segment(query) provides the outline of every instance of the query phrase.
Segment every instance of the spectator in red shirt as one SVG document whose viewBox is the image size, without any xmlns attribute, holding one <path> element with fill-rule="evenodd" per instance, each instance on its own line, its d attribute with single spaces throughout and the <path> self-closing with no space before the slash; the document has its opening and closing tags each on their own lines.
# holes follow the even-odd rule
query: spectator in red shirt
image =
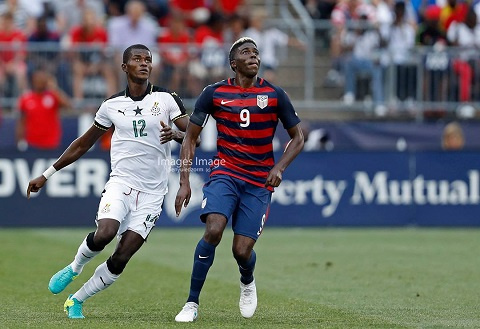
<svg viewBox="0 0 480 329">
<path fill-rule="evenodd" d="M 158 40 L 159 44 L 159 48 L 162 60 L 163 69 L 162 80 L 168 83 L 168 89 L 178 91 L 183 95 L 186 95 L 187 90 L 182 90 L 181 86 L 185 86 L 188 85 L 190 80 L 188 76 L 189 49 L 188 49 L 191 38 L 188 28 L 186 26 L 184 18 L 178 14 L 173 14 L 168 20 L 168 27 L 164 29 Z"/>
<path fill-rule="evenodd" d="M 73 62 L 73 94 L 76 99 L 84 99 L 84 90 L 83 86 L 85 76 L 92 76 L 101 74 L 106 82 L 106 89 L 103 96 L 115 94 L 116 88 L 115 76 L 112 67 L 106 62 L 105 58 L 104 49 L 108 41 L 107 32 L 98 22 L 95 12 L 90 9 L 85 9 L 83 13 L 81 25 L 73 27 L 70 33 L 70 40 L 72 44 L 79 52 L 75 52 L 75 56 Z"/>
<path fill-rule="evenodd" d="M 0 16 L 0 45 L 3 45 L 0 49 L 0 89 L 8 89 L 15 85 L 18 90 L 13 89 L 5 94 L 13 96 L 22 93 L 26 88 L 26 77 L 27 67 L 25 61 L 26 52 L 25 51 L 26 35 L 15 27 L 13 16 L 10 12 L 8 12 Z M 8 80 L 15 79 L 13 84 Z"/>
<path fill-rule="evenodd" d="M 32 90 L 23 94 L 19 99 L 18 104 L 19 116 L 16 127 L 16 138 L 17 144 L 20 150 L 24 150 L 29 146 L 39 149 L 55 149 L 60 145 L 62 132 L 59 113 L 61 107 L 70 107 L 70 102 L 67 96 L 57 87 L 55 79 L 48 73 L 42 70 L 37 70 L 32 75 Z"/>
</svg>

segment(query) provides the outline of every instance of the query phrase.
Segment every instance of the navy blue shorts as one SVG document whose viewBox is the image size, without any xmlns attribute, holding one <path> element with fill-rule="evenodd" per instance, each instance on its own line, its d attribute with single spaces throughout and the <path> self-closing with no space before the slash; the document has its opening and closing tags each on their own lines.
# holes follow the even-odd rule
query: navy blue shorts
<svg viewBox="0 0 480 329">
<path fill-rule="evenodd" d="M 232 219 L 232 228 L 235 234 L 246 236 L 256 240 L 261 234 L 266 221 L 268 217 L 269 208 L 272 192 L 266 189 L 227 175 L 213 175 L 203 188 L 203 197 L 201 219 L 204 223 L 208 214 L 213 213 L 223 214 L 228 220 Z"/>
</svg>

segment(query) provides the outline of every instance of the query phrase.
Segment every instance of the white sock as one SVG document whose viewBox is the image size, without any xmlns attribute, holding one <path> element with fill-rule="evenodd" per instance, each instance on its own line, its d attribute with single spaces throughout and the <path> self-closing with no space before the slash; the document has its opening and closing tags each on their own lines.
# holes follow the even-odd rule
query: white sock
<svg viewBox="0 0 480 329">
<path fill-rule="evenodd" d="M 97 293 L 105 289 L 118 279 L 120 275 L 116 275 L 110 272 L 108 269 L 106 262 L 104 262 L 97 267 L 93 275 L 72 297 L 77 299 L 80 303 L 91 297 Z"/>
<path fill-rule="evenodd" d="M 88 247 L 85 238 L 84 240 L 81 245 L 80 245 L 73 261 L 70 265 L 71 265 L 73 272 L 80 274 L 82 271 L 84 266 L 92 259 L 102 251 L 91 251 Z"/>
</svg>

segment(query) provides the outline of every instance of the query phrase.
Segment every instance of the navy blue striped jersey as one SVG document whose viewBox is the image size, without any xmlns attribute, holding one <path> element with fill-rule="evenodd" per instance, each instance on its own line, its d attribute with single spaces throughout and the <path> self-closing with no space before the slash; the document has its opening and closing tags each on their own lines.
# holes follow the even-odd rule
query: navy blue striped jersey
<svg viewBox="0 0 480 329">
<path fill-rule="evenodd" d="M 300 122 L 291 102 L 283 89 L 268 82 L 259 77 L 253 87 L 245 89 L 235 84 L 234 77 L 206 87 L 197 100 L 194 111 L 190 119 L 192 123 L 204 127 L 210 115 L 215 119 L 218 133 L 217 146 L 217 152 L 211 167 L 211 175 L 224 174 L 232 176 L 258 186 L 264 187 L 268 173 L 274 165 L 274 158 L 272 142 L 279 118 L 286 130 L 293 127 Z"/>
</svg>

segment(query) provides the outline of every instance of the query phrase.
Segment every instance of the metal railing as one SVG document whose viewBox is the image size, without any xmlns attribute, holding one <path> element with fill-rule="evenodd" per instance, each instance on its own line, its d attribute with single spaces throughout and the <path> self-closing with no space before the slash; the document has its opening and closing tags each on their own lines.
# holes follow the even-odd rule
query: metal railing
<svg viewBox="0 0 480 329">
<path fill-rule="evenodd" d="M 480 106 L 480 61 L 476 52 L 458 48 L 437 49 L 422 47 L 417 47 L 411 50 L 408 62 L 401 65 L 389 64 L 382 67 L 384 73 L 385 105 L 394 113 L 407 113 L 420 120 L 424 112 L 430 110 L 434 111 L 457 112 L 466 117 L 473 117 Z M 115 73 L 116 91 L 124 89 L 125 83 L 124 73 L 120 69 L 120 53 L 108 48 L 99 50 L 87 47 L 62 49 L 59 44 L 27 44 L 22 46 L 7 44 L 0 44 L 0 60 L 10 57 L 15 59 L 9 72 L 3 63 L 0 78 L 0 106 L 5 111 L 15 108 L 18 97 L 22 91 L 17 80 L 23 74 L 26 82 L 34 69 L 40 67 L 50 71 L 57 79 L 58 86 L 73 97 L 74 61 L 79 59 L 87 63 L 94 62 L 98 67 L 98 72 L 84 75 L 83 98 L 74 100 L 75 107 L 82 109 L 86 107 L 97 107 L 104 98 L 108 97 L 106 84 L 100 68 L 108 66 Z M 358 74 L 356 102 L 347 106 L 342 99 L 344 90 L 341 85 L 333 88 L 324 86 L 323 81 L 330 66 L 330 60 L 327 48 L 316 47 L 313 55 L 309 55 L 309 50 L 303 53 L 292 48 L 288 50 L 288 57 L 279 65 L 276 82 L 288 92 L 298 111 L 311 112 L 322 114 L 345 111 L 368 113 L 372 110 L 370 76 Z M 187 66 L 180 71 L 182 82 L 176 90 L 190 109 L 199 93 L 206 84 L 220 80 L 232 75 L 225 59 L 230 45 L 212 51 L 223 52 L 225 58 L 219 57 L 218 68 L 205 67 L 201 55 L 201 50 L 192 45 L 188 49 L 189 57 Z M 169 88 L 172 80 L 167 73 L 168 68 L 158 55 L 163 49 L 152 49 L 156 54 L 156 70 L 151 82 Z M 284 25 L 282 30 L 289 31 L 288 25 Z M 190 86 L 193 80 L 196 84 L 196 89 Z M 305 38 L 313 37 L 306 33 Z M 310 64 L 309 56 L 314 58 Z"/>
</svg>

